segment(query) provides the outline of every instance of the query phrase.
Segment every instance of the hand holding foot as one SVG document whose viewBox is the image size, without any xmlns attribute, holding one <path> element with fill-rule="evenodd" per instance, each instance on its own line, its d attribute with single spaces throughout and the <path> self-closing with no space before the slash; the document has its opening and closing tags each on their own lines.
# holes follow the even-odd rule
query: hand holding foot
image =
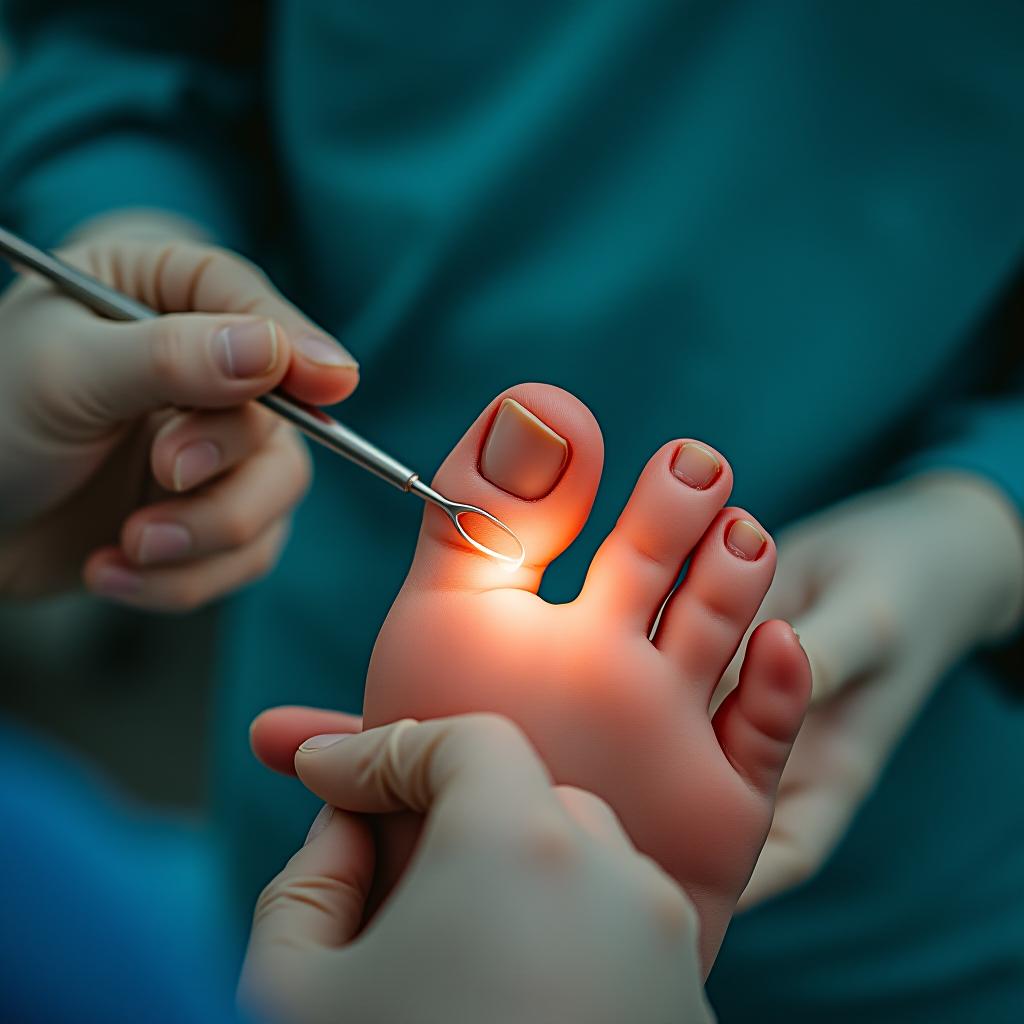
<svg viewBox="0 0 1024 1024">
<path fill-rule="evenodd" d="M 355 736 L 323 735 L 304 744 L 294 761 L 304 783 L 328 803 L 311 830 L 307 842 L 263 893 L 255 912 L 251 938 L 239 990 L 240 1000 L 261 1018 L 317 1023 L 340 1019 L 387 1021 L 592 1024 L 658 1024 L 672 1019 L 709 1023 L 696 954 L 697 917 L 681 888 L 632 847 L 610 807 L 589 793 L 551 786 L 550 778 L 520 731 L 506 720 L 478 715 L 420 723 L 404 721 Z M 374 868 L 374 848 L 364 819 L 350 812 L 385 814 L 408 808 L 426 815 L 425 833 L 414 862 L 384 910 L 363 930 L 365 902 Z M 301 711 L 290 709 L 280 718 L 285 729 L 300 726 Z M 324 724 L 348 731 L 351 720 L 323 718 Z"/>
</svg>

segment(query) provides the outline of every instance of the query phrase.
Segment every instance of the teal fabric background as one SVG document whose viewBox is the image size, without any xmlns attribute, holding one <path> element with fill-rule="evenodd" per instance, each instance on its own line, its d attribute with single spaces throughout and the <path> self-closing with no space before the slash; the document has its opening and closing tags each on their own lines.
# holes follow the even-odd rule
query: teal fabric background
<svg viewBox="0 0 1024 1024">
<path fill-rule="evenodd" d="M 740 501 L 775 529 L 842 496 L 924 466 L 963 465 L 991 476 L 1024 506 L 1024 414 L 1020 340 L 983 328 L 1024 256 L 1024 12 L 1018 3 L 967 4 L 635 2 L 480 4 L 313 0 L 267 5 L 261 19 L 244 5 L 181 3 L 172 14 L 118 3 L 7 4 L 22 59 L 0 104 L 0 213 L 45 242 L 86 216 L 123 203 L 154 204 L 193 216 L 248 252 L 361 359 L 364 380 L 344 419 L 428 474 L 492 395 L 517 380 L 540 379 L 571 389 L 593 408 L 606 434 L 607 470 L 590 525 L 544 583 L 552 600 L 570 597 L 649 453 L 674 435 L 706 437 L 732 460 Z M 1024 1005 L 1024 817 L 1018 784 L 1024 710 L 997 690 L 994 670 L 975 662 L 946 679 L 835 858 L 811 885 L 734 924 L 710 987 L 722 1020 L 1012 1021 Z M 219 812 L 232 839 L 243 907 L 299 841 L 316 807 L 293 781 L 268 777 L 247 755 L 246 723 L 275 702 L 305 702 L 357 710 L 373 636 L 402 580 L 415 538 L 418 508 L 346 464 L 317 455 L 318 479 L 279 571 L 234 603 L 223 668 L 217 779 Z"/>
</svg>

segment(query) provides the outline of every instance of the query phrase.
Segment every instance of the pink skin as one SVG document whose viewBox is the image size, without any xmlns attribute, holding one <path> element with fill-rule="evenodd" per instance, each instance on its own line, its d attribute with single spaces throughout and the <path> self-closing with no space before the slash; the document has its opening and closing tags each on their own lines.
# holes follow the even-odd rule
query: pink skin
<svg viewBox="0 0 1024 1024">
<path fill-rule="evenodd" d="M 771 583 L 775 565 L 775 544 L 741 508 L 723 508 L 732 487 L 732 471 L 720 454 L 718 476 L 698 490 L 671 472 L 684 440 L 669 442 L 649 460 L 618 523 L 596 554 L 580 597 L 566 605 L 550 605 L 536 595 L 545 566 L 567 547 L 587 519 L 601 472 L 603 447 L 598 426 L 584 405 L 560 389 L 532 383 L 518 386 L 493 401 L 446 460 L 433 483 L 443 493 L 486 508 L 511 526 L 526 544 L 527 564 L 511 574 L 464 546 L 442 515 L 428 507 L 411 571 L 378 637 L 367 680 L 365 719 L 368 728 L 404 717 L 429 718 L 474 711 L 499 712 L 520 724 L 547 764 L 556 782 L 595 792 L 612 805 L 638 848 L 652 856 L 687 889 L 702 919 L 702 959 L 708 970 L 770 827 L 777 783 L 809 700 L 811 681 L 807 660 L 791 627 L 780 621 L 765 622 L 750 639 L 739 686 L 712 718 L 711 697 Z M 481 453 L 502 399 L 512 397 L 568 442 L 568 459 L 549 494 L 524 502 L 480 475 Z M 379 863 L 384 876 L 394 880 L 408 856 L 416 822 L 384 821 Z M 301 731 L 293 708 L 290 722 L 261 721 L 262 743 L 275 762 Z M 650 629 L 686 558 L 693 555 L 686 580 L 667 604 L 653 641 Z M 742 557 L 726 539 L 738 520 L 754 525 L 740 528 L 750 557 Z"/>
</svg>

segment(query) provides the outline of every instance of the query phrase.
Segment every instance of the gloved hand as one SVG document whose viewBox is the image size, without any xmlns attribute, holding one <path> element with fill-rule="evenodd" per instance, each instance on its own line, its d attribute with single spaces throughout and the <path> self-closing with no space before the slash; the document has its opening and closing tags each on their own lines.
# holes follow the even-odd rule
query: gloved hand
<svg viewBox="0 0 1024 1024">
<path fill-rule="evenodd" d="M 68 261 L 166 315 L 158 320 L 125 324 L 103 320 L 32 276 L 14 284 L 0 299 L 0 595 L 30 597 L 64 590 L 82 577 L 93 592 L 137 606 L 162 609 L 190 609 L 250 581 L 273 565 L 285 537 L 290 510 L 305 492 L 311 474 L 307 452 L 293 431 L 268 411 L 248 401 L 280 384 L 294 396 L 316 403 L 335 402 L 349 395 L 359 381 L 356 363 L 346 351 L 284 300 L 257 269 L 230 253 L 190 241 L 139 240 L 107 231 L 62 253 Z"/>
<path fill-rule="evenodd" d="M 294 758 L 301 781 L 327 802 L 306 843 L 264 892 L 257 906 L 239 993 L 242 1005 L 260 1017 L 310 1024 L 348 1019 L 364 1022 L 466 1022 L 556 1024 L 665 1024 L 670 1021 L 710 1022 L 697 963 L 697 914 L 682 889 L 648 858 L 637 853 L 608 805 L 582 789 L 552 788 L 549 776 L 522 733 L 508 721 L 492 715 L 470 715 L 421 723 L 405 720 L 359 734 L 319 736 L 305 742 Z M 374 848 L 366 823 L 357 816 L 407 810 L 427 815 L 422 841 L 406 875 L 365 931 L 359 932 L 374 867 Z"/>
<path fill-rule="evenodd" d="M 782 777 L 771 833 L 739 906 L 747 908 L 810 877 L 827 858 L 877 779 L 891 752 L 944 673 L 976 645 L 1002 637 L 1019 621 L 1024 607 L 1024 531 L 1018 514 L 998 490 L 978 476 L 952 473 L 931 473 L 860 497 L 796 525 L 779 537 L 779 569 L 758 618 L 787 617 L 793 623 L 812 665 L 814 699 Z"/>
</svg>

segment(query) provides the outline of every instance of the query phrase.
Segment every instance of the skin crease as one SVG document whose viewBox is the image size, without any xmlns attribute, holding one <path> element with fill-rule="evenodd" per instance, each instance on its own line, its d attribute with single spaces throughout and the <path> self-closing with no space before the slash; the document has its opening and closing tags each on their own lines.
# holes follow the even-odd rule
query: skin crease
<svg viewBox="0 0 1024 1024">
<path fill-rule="evenodd" d="M 750 641 L 741 688 L 712 721 L 708 709 L 712 694 L 771 582 L 775 549 L 767 535 L 761 557 L 749 562 L 726 548 L 725 534 L 736 521 L 753 522 L 742 509 L 722 509 L 732 485 L 728 464 L 706 490 L 690 488 L 670 471 L 682 441 L 669 443 L 650 460 L 624 517 L 597 556 L 579 599 L 552 607 L 535 594 L 544 566 L 571 542 L 585 520 L 600 476 L 602 449 L 598 427 L 584 406 L 563 391 L 542 385 L 522 385 L 495 399 L 438 472 L 435 487 L 494 512 L 523 538 L 528 555 L 524 568 L 512 574 L 462 547 L 441 516 L 428 509 L 412 569 L 378 637 L 367 680 L 365 719 L 367 728 L 406 717 L 429 718 L 475 711 L 496 711 L 522 727 L 557 782 L 595 792 L 615 808 L 632 840 L 684 886 L 701 915 L 701 959 L 708 970 L 771 824 L 775 788 L 810 695 L 810 672 L 799 642 L 785 622 L 766 622 Z M 479 455 L 501 401 L 511 396 L 568 442 L 571 455 L 553 491 L 537 501 L 522 502 L 479 475 Z M 383 821 L 378 855 L 384 892 L 397 877 L 415 839 L 416 820 Z M 686 583 L 666 608 L 654 643 L 648 637 L 651 624 L 694 544 L 698 545 Z"/>
</svg>

